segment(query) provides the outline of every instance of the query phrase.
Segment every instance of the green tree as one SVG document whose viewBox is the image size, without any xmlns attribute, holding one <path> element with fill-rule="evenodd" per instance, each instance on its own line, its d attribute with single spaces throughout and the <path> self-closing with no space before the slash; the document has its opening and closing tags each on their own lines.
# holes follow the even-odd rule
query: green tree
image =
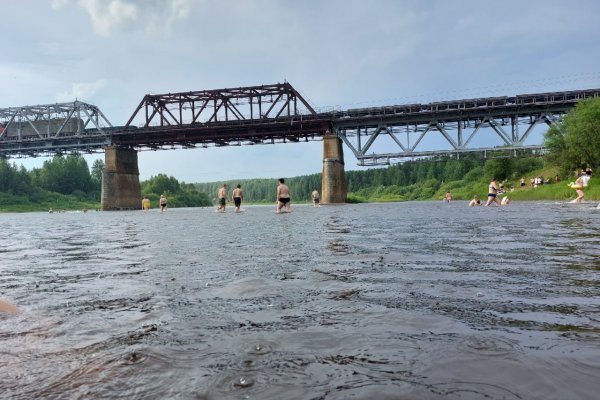
<svg viewBox="0 0 600 400">
<path fill-rule="evenodd" d="M 549 159 L 559 166 L 564 174 L 576 169 L 588 166 L 595 168 L 600 165 L 600 98 L 581 100 L 566 116 L 559 124 L 550 128 L 545 135 L 545 146 L 550 150 Z"/>
</svg>

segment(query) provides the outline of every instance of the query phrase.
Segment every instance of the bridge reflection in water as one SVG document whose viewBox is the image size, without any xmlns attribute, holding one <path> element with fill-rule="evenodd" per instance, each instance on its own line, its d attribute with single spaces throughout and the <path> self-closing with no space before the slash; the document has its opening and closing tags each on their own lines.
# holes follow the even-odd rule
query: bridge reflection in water
<svg viewBox="0 0 600 400">
<path fill-rule="evenodd" d="M 136 151 L 152 149 L 268 144 L 318 140 L 324 140 L 322 200 L 326 204 L 344 202 L 346 195 L 342 142 L 347 145 L 361 165 L 382 165 L 406 158 L 478 152 L 500 152 L 512 154 L 521 151 L 543 151 L 542 144 L 527 145 L 526 141 L 539 124 L 553 125 L 580 100 L 600 96 L 600 89 L 596 89 L 462 100 L 354 109 L 342 111 L 317 112 L 290 83 L 153 95 L 146 95 L 124 126 L 113 126 L 96 106 L 82 102 L 65 103 L 0 109 L 0 157 L 31 157 L 72 152 L 90 152 L 105 151 L 106 166 L 103 178 L 102 210 L 137 209 L 140 205 L 139 176 Z M 424 139 L 432 135 L 443 138 L 438 150 L 424 149 Z M 483 136 L 497 140 L 501 145 L 490 147 L 474 147 L 475 139 Z M 377 150 L 377 144 L 385 139 L 384 151 Z"/>
</svg>

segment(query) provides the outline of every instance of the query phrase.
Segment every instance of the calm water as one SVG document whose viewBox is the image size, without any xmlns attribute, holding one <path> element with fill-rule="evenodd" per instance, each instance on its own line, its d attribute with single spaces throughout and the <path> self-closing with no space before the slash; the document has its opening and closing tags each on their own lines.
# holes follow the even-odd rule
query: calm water
<svg viewBox="0 0 600 400">
<path fill-rule="evenodd" d="M 591 210 L 592 204 L 517 203 L 502 208 L 467 207 L 465 203 L 417 202 L 320 207 L 297 206 L 292 214 L 275 215 L 273 207 L 247 207 L 244 213 L 217 214 L 211 209 L 171 209 L 167 213 L 117 212 L 0 214 L 0 295 L 21 307 L 21 315 L 0 315 L 0 397 L 19 399 L 46 398 L 257 399 L 596 399 L 600 390 L 600 210 Z"/>
</svg>

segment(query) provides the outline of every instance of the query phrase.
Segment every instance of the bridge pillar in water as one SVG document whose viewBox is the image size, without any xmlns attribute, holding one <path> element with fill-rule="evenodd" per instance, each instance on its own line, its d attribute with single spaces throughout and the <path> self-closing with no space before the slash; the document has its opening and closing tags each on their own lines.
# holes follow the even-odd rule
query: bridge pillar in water
<svg viewBox="0 0 600 400">
<path fill-rule="evenodd" d="M 136 150 L 132 149 L 122 148 L 115 146 L 110 146 L 105 148 L 105 162 L 102 180 L 101 199 L 101 210 L 120 210 L 141 209 L 141 189 L 139 180 L 138 159 Z"/>
<path fill-rule="evenodd" d="M 342 142 L 337 135 L 326 133 L 323 138 L 323 160 L 322 189 L 321 202 L 324 204 L 334 204 L 345 203 L 347 192 L 345 176 L 343 153 Z"/>
</svg>

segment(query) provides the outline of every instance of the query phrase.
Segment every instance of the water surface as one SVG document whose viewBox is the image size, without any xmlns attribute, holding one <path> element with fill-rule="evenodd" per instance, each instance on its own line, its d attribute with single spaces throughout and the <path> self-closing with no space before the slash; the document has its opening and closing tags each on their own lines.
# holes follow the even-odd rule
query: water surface
<svg viewBox="0 0 600 400">
<path fill-rule="evenodd" d="M 0 397 L 19 399 L 128 398 L 233 399 L 597 399 L 600 379 L 600 210 L 591 210 L 592 204 L 515 203 L 503 208 L 467 207 L 465 202 L 409 202 L 319 207 L 297 206 L 292 214 L 275 215 L 273 207 L 246 207 L 244 212 L 219 214 L 210 209 L 173 209 L 166 212 L 117 212 L 0 214 L 0 295 L 18 305 L 23 312 L 17 315 L 0 315 Z"/>
</svg>

